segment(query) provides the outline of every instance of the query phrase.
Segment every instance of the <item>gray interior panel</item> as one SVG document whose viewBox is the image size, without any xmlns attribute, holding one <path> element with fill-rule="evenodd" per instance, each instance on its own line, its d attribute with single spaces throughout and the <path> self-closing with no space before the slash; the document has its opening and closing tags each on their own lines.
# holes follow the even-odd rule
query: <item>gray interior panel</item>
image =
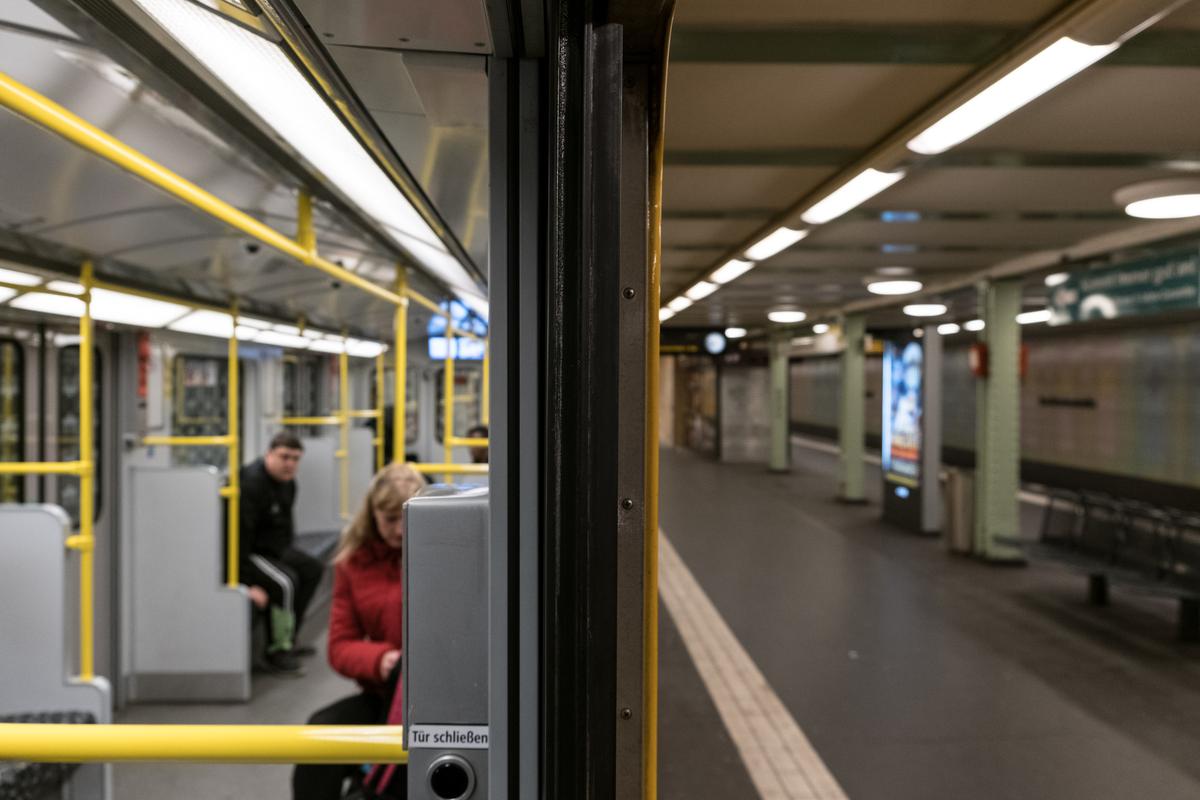
<svg viewBox="0 0 1200 800">
<path fill-rule="evenodd" d="M 128 684 L 131 701 L 248 700 L 250 695 L 250 606 L 243 588 L 231 589 L 224 585 L 224 551 L 219 471 L 205 466 L 162 467 L 132 466 L 127 470 L 127 542 L 130 574 L 124 584 L 130 599 L 130 640 L 132 645 Z"/>
<path fill-rule="evenodd" d="M 304 451 L 296 478 L 297 492 L 294 516 L 297 535 L 340 531 L 346 523 L 340 516 L 340 466 L 335 454 L 339 439 L 336 428 L 331 428 L 327 435 L 302 439 Z M 348 507 L 351 515 L 356 511 L 364 496 L 374 473 L 374 431 L 370 427 L 351 428 L 349 440 L 350 491 Z"/>
<path fill-rule="evenodd" d="M 98 723 L 111 723 L 111 688 L 107 681 L 99 677 L 84 683 L 73 678 L 78 666 L 68 662 L 67 637 L 78 637 L 79 626 L 78 605 L 66 603 L 68 584 L 74 587 L 78 573 L 73 564 L 69 565 L 65 540 L 70 534 L 68 516 L 56 505 L 0 505 L 0 608 L 22 610 L 0 616 L 0 714 L 63 711 L 85 711 L 94 715 Z M 111 795 L 111 773 L 107 764 L 82 765 L 64 789 L 64 797 L 74 800 L 107 800 Z M 62 636 L 46 635 L 61 630 Z"/>
</svg>

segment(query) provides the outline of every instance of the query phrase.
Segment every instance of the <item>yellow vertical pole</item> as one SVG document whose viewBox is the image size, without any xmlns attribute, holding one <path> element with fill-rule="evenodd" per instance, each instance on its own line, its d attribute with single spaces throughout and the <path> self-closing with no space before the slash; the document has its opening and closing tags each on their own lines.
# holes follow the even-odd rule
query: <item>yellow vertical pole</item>
<svg viewBox="0 0 1200 800">
<path fill-rule="evenodd" d="M 454 353 L 455 338 L 448 324 L 447 337 L 447 350 L 444 364 L 443 423 L 444 463 L 452 463 L 452 449 L 454 406 L 454 368 L 455 364 Z M 451 475 L 447 472 L 442 478 L 447 483 L 451 481 Z"/>
<path fill-rule="evenodd" d="M 85 261 L 82 267 L 81 281 L 83 288 L 84 310 L 79 322 L 79 405 L 80 409 L 79 458 L 83 468 L 80 480 L 80 531 L 78 548 L 80 552 L 80 681 L 90 681 L 94 676 L 94 520 L 94 501 L 95 469 L 93 431 L 93 329 L 90 308 L 93 273 L 92 261 Z"/>
<path fill-rule="evenodd" d="M 481 410 L 480 418 L 481 422 L 484 426 L 490 426 L 490 341 L 485 339 L 484 344 L 484 355 L 482 365 Z"/>
<path fill-rule="evenodd" d="M 401 265 L 397 265 L 396 292 L 402 299 L 395 309 L 394 334 L 394 393 L 393 416 L 393 451 L 392 458 L 395 463 L 406 463 L 406 430 L 407 418 L 406 395 L 407 343 L 407 320 L 408 298 L 406 294 L 406 279 L 405 268 Z"/>
<path fill-rule="evenodd" d="M 228 341 L 227 366 L 227 430 L 229 438 L 227 457 L 229 477 L 226 491 L 227 501 L 227 585 L 232 588 L 239 585 L 240 510 L 240 464 L 239 387 L 238 340 L 236 335 L 238 312 L 236 306 L 232 310 L 233 331 Z"/>
<path fill-rule="evenodd" d="M 349 440 L 350 412 L 349 357 L 345 349 L 346 339 L 343 335 L 343 349 L 339 356 L 339 387 L 340 447 L 336 455 L 340 460 L 340 515 L 342 519 L 349 519 Z"/>
<path fill-rule="evenodd" d="M 383 469 L 385 462 L 384 435 L 384 414 L 385 360 L 382 353 L 376 356 L 375 373 L 376 385 L 376 405 L 375 431 L 376 467 L 377 471 Z"/>
<path fill-rule="evenodd" d="M 311 196 L 306 192 L 300 192 L 298 199 L 298 213 L 296 242 L 306 251 L 311 254 L 316 254 L 316 236 L 313 221 Z"/>
</svg>

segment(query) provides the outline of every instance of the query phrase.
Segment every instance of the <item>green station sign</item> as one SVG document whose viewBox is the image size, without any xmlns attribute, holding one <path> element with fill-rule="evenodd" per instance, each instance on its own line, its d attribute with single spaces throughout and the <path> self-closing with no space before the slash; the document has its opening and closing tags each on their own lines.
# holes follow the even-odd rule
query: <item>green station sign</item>
<svg viewBox="0 0 1200 800">
<path fill-rule="evenodd" d="M 1064 324 L 1089 320 L 1114 318 L 1200 308 L 1200 249 L 1192 249 L 1115 266 L 1072 273 L 1067 281 L 1050 290 L 1049 304 L 1052 314 L 1050 324 Z"/>
</svg>

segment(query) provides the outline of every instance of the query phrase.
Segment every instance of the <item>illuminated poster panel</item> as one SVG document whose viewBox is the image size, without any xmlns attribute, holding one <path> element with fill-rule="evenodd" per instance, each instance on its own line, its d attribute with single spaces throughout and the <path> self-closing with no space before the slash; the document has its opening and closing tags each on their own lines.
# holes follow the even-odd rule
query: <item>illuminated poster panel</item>
<svg viewBox="0 0 1200 800">
<path fill-rule="evenodd" d="M 920 486 L 923 406 L 923 351 L 920 341 L 886 342 L 884 349 L 882 384 L 882 462 L 885 480 L 889 484 L 896 484 L 894 495 L 903 499 Z"/>
</svg>

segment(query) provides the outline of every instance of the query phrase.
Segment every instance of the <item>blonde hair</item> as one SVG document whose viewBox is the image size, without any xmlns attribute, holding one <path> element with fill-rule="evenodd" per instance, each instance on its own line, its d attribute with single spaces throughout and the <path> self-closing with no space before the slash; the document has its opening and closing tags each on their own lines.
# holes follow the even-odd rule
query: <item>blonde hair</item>
<svg viewBox="0 0 1200 800">
<path fill-rule="evenodd" d="M 361 506 L 353 519 L 342 532 L 334 559 L 337 563 L 348 558 L 368 541 L 381 539 L 375 522 L 374 511 L 378 510 L 390 515 L 399 514 L 405 503 L 426 486 L 426 479 L 408 464 L 392 463 L 382 469 L 374 476 Z"/>
</svg>

